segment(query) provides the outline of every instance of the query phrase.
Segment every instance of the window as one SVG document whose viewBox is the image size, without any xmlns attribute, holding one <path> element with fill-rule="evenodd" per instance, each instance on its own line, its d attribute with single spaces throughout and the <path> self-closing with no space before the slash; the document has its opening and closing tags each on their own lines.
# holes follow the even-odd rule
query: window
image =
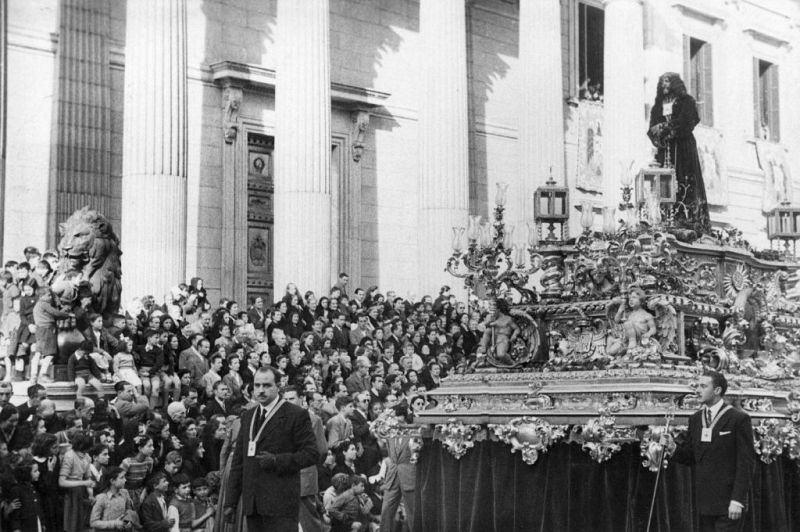
<svg viewBox="0 0 800 532">
<path fill-rule="evenodd" d="M 779 108 L 779 88 L 778 65 L 754 57 L 753 64 L 755 137 L 779 143 L 780 137 Z"/>
<path fill-rule="evenodd" d="M 577 5 L 578 11 L 578 71 L 579 99 L 601 100 L 603 92 L 604 67 L 603 63 L 604 49 L 604 11 L 600 7 L 579 1 Z"/>
<path fill-rule="evenodd" d="M 684 36 L 684 70 L 687 89 L 696 100 L 701 123 L 707 126 L 713 126 L 713 78 L 711 44 L 696 38 Z"/>
</svg>

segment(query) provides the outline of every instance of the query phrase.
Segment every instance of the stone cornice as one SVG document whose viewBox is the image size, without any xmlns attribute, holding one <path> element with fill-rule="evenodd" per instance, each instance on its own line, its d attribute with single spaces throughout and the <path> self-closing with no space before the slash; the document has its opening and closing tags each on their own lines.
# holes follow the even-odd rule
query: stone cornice
<svg viewBox="0 0 800 532">
<path fill-rule="evenodd" d="M 229 61 L 222 61 L 209 65 L 214 82 L 220 84 L 238 84 L 244 86 L 250 86 L 273 91 L 276 83 L 276 75 L 275 70 L 256 65 Z M 354 107 L 368 108 L 379 107 L 389 98 L 391 94 L 373 89 L 332 82 L 331 87 L 331 98 L 333 102 Z"/>
<path fill-rule="evenodd" d="M 750 22 L 751 23 L 746 23 L 742 31 L 753 39 L 767 44 L 776 48 L 791 49 L 791 44 L 790 37 L 786 36 L 779 32 L 774 31 L 770 31 L 754 23 Z"/>
<path fill-rule="evenodd" d="M 672 2 L 672 6 L 680 11 L 685 15 L 711 24 L 725 24 L 726 14 L 725 10 L 698 0 L 677 0 Z"/>
</svg>

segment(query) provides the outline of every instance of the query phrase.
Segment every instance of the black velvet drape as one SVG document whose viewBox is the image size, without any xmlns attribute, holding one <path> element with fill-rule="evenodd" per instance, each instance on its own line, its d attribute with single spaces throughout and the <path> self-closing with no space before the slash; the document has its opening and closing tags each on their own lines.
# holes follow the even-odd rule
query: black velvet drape
<svg viewBox="0 0 800 532">
<path fill-rule="evenodd" d="M 523 531 L 558 532 L 562 531 L 645 532 L 656 475 L 642 466 L 638 444 L 626 445 L 607 462 L 598 464 L 576 444 L 559 443 L 555 445 L 532 466 L 524 464 L 519 453 L 511 454 L 508 444 L 489 441 L 479 442 L 458 461 L 439 442 L 427 439 L 421 452 L 418 465 L 414 531 L 490 532 Z M 758 460 L 751 497 L 745 517 L 745 532 L 800 530 L 800 472 L 796 463 L 782 457 L 768 465 Z M 691 531 L 695 526 L 692 470 L 680 464 L 670 464 L 662 475 L 651 527 L 652 532 Z"/>
</svg>

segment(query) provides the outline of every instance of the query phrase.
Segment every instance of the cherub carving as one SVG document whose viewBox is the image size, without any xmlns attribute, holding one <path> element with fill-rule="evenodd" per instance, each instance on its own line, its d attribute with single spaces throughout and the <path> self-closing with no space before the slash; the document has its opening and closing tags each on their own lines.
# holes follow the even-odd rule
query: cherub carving
<svg viewBox="0 0 800 532">
<path fill-rule="evenodd" d="M 675 309 L 664 298 L 656 297 L 646 303 L 646 295 L 640 287 L 634 287 L 629 290 L 626 298 L 617 298 L 611 301 L 607 308 L 607 315 L 613 331 L 606 347 L 606 354 L 616 356 L 629 354 L 633 356 L 646 355 L 646 357 L 668 350 L 673 346 L 677 328 L 677 317 Z M 653 310 L 654 314 L 646 309 Z"/>
<path fill-rule="evenodd" d="M 537 326 L 534 320 L 522 311 L 511 309 L 505 299 L 497 299 L 495 313 L 487 319 L 486 328 L 478 348 L 479 358 L 483 358 L 492 365 L 499 367 L 514 367 L 528 362 L 539 347 L 539 335 Z"/>
</svg>

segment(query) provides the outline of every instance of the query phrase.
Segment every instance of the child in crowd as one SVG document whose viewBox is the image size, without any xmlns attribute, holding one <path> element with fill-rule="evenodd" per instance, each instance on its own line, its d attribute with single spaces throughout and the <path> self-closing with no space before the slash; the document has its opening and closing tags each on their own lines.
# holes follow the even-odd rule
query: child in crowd
<svg viewBox="0 0 800 532">
<path fill-rule="evenodd" d="M 14 478 L 16 483 L 10 487 L 7 497 L 10 501 L 18 500 L 20 505 L 12 510 L 8 518 L 10 530 L 14 532 L 42 532 L 45 520 L 39 494 L 34 485 L 38 481 L 40 473 L 38 466 L 30 456 L 18 455 L 13 466 Z"/>
<path fill-rule="evenodd" d="M 134 438 L 134 443 L 136 450 L 135 456 L 126 458 L 121 462 L 120 467 L 126 471 L 126 486 L 136 509 L 142 501 L 145 486 L 145 482 L 148 476 L 153 470 L 154 464 L 152 456 L 154 451 L 153 441 L 150 437 L 141 435 Z"/>
<path fill-rule="evenodd" d="M 91 460 L 88 453 L 92 446 L 92 439 L 89 434 L 79 430 L 72 438 L 71 448 L 64 455 L 61 464 L 58 485 L 66 490 L 64 501 L 63 526 L 64 532 L 83 532 L 89 523 L 89 514 L 85 501 L 93 496 L 93 490 L 96 482 L 92 479 L 90 470 Z"/>
<path fill-rule="evenodd" d="M 133 529 L 134 522 L 139 523 L 133 508 L 133 504 L 127 491 L 124 487 L 126 482 L 126 473 L 121 467 L 112 467 L 103 475 L 97 489 L 99 493 L 94 502 L 91 513 L 90 524 L 94 530 L 125 530 L 129 531 Z"/>
<path fill-rule="evenodd" d="M 206 515 L 211 510 L 211 514 L 202 525 L 194 528 L 192 532 L 212 532 L 215 528 L 215 520 L 216 506 L 210 495 L 210 489 L 208 481 L 205 477 L 199 477 L 194 479 L 191 483 L 195 507 L 195 515 L 200 516 Z"/>
<path fill-rule="evenodd" d="M 377 527 L 374 517 L 369 514 L 372 504 L 369 498 L 365 493 L 365 485 L 366 481 L 363 477 L 356 475 L 344 478 L 337 478 L 340 474 L 334 476 L 333 483 L 335 487 L 336 494 L 326 507 L 331 519 L 332 528 L 330 532 L 349 532 L 376 531 Z"/>
<path fill-rule="evenodd" d="M 103 386 L 101 382 L 102 376 L 100 369 L 97 365 L 95 359 L 90 356 L 92 346 L 90 342 L 84 341 L 69 358 L 67 366 L 68 379 L 77 385 L 76 397 L 82 397 L 87 383 L 93 387 L 100 398 L 104 396 Z"/>
<path fill-rule="evenodd" d="M 173 524 L 173 529 L 169 532 L 192 532 L 204 530 L 206 521 L 212 517 L 215 511 L 213 506 L 209 506 L 202 514 L 198 514 L 196 510 L 196 501 L 191 496 L 191 482 L 188 476 L 180 474 L 175 479 L 175 493 L 170 503 L 168 514 L 170 518 L 175 520 L 177 524 L 177 530 Z"/>
<path fill-rule="evenodd" d="M 142 393 L 142 381 L 138 373 L 133 353 L 133 342 L 129 337 L 121 336 L 117 348 L 118 350 L 113 359 L 113 371 L 114 369 L 113 379 L 115 382 L 126 381 L 133 385 L 137 390 L 137 392 Z"/>
</svg>

